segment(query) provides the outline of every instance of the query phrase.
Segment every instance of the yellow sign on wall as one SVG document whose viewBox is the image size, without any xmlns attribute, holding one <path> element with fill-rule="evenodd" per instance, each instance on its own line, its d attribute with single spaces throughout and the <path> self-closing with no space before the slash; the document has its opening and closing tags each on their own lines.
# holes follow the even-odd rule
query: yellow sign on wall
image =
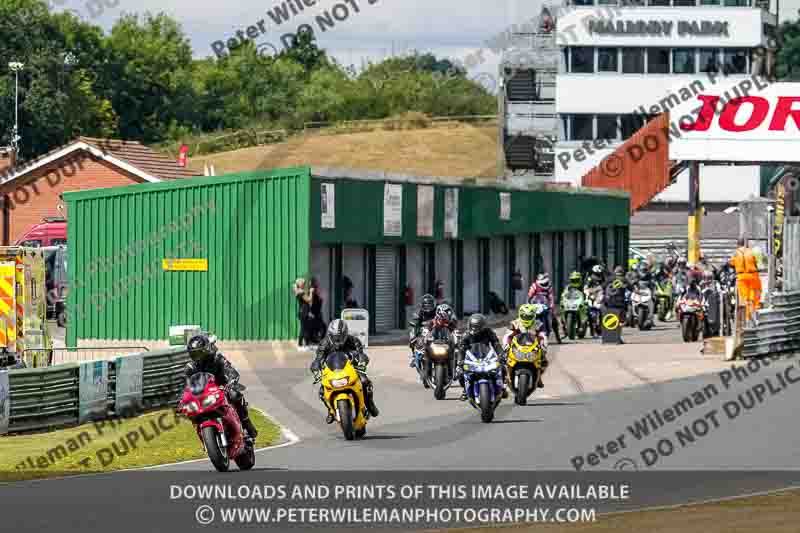
<svg viewBox="0 0 800 533">
<path fill-rule="evenodd" d="M 164 271 L 208 271 L 208 259 L 204 258 L 183 258 L 181 259 L 162 259 L 162 267 Z"/>
</svg>

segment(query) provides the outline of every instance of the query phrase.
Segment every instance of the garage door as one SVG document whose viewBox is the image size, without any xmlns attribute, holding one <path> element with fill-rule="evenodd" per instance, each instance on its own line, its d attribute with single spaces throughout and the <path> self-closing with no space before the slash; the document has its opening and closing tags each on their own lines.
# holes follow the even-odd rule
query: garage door
<svg viewBox="0 0 800 533">
<path fill-rule="evenodd" d="M 390 247 L 377 247 L 376 252 L 376 298 L 375 321 L 377 331 L 388 331 L 397 328 L 398 289 L 397 284 L 397 262 L 398 258 L 397 249 Z"/>
<path fill-rule="evenodd" d="M 451 242 L 449 241 L 441 241 L 435 244 L 435 266 L 436 278 L 443 283 L 443 299 L 453 305 L 453 281 L 452 272 L 453 268 Z"/>
<path fill-rule="evenodd" d="M 502 238 L 492 238 L 490 246 L 490 267 L 491 271 L 490 278 L 490 291 L 494 292 L 499 296 L 501 300 L 506 300 L 506 283 L 508 279 L 508 270 L 507 259 L 505 251 L 505 240 Z"/>
<path fill-rule="evenodd" d="M 331 247 L 327 246 L 313 246 L 311 252 L 311 277 L 315 277 L 319 284 L 319 295 L 323 298 L 322 318 L 326 323 L 330 321 L 332 317 L 332 306 L 333 304 L 331 296 L 332 279 L 331 264 Z"/>
<path fill-rule="evenodd" d="M 465 315 L 480 312 L 480 277 L 478 244 L 478 240 L 468 240 L 463 242 L 463 279 L 464 283 L 463 306 Z"/>
<path fill-rule="evenodd" d="M 515 270 L 522 274 L 522 285 L 523 289 L 515 292 L 515 302 L 512 302 L 515 306 L 525 302 L 527 294 L 527 288 L 531 284 L 530 262 L 530 241 L 528 235 L 519 235 L 514 238 L 515 248 L 515 258 L 516 266 Z"/>
</svg>

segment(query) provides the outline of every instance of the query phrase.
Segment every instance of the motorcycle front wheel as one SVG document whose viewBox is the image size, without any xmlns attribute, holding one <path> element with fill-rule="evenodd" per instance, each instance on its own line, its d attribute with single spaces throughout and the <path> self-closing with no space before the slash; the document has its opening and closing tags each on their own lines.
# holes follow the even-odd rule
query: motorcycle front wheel
<svg viewBox="0 0 800 533">
<path fill-rule="evenodd" d="M 681 319 L 681 327 L 682 337 L 685 342 L 691 342 L 692 338 L 692 334 L 691 330 L 692 326 L 692 315 L 684 315 Z"/>
<path fill-rule="evenodd" d="M 434 398 L 437 400 L 444 400 L 446 393 L 446 384 L 448 380 L 447 366 L 443 363 L 436 363 L 434 371 L 434 382 L 435 386 L 434 391 Z"/>
<path fill-rule="evenodd" d="M 353 413 L 350 402 L 344 398 L 337 401 L 337 408 L 340 418 L 340 423 L 345 440 L 354 440 L 355 436 L 354 428 Z"/>
<path fill-rule="evenodd" d="M 485 382 L 480 384 L 479 389 L 479 402 L 481 410 L 481 418 L 484 423 L 489 423 L 493 420 L 494 412 L 494 405 L 491 400 L 490 389 L 489 390 L 490 384 Z"/>
<path fill-rule="evenodd" d="M 230 459 L 221 447 L 218 436 L 218 432 L 216 428 L 212 426 L 202 427 L 202 439 L 209 458 L 216 470 L 220 472 L 227 472 L 230 467 Z"/>
<path fill-rule="evenodd" d="M 517 379 L 517 385 L 515 397 L 515 404 L 523 406 L 527 404 L 528 390 L 530 385 L 529 382 L 530 376 L 527 372 L 523 371 L 518 374 Z"/>
<path fill-rule="evenodd" d="M 638 319 L 637 317 L 639 331 L 642 331 L 646 329 L 647 321 L 647 311 L 644 307 L 640 307 L 638 311 Z"/>
<path fill-rule="evenodd" d="M 574 314 L 569 314 L 566 319 L 567 331 L 568 336 L 570 340 L 574 340 L 576 338 L 577 332 L 576 318 Z"/>
</svg>

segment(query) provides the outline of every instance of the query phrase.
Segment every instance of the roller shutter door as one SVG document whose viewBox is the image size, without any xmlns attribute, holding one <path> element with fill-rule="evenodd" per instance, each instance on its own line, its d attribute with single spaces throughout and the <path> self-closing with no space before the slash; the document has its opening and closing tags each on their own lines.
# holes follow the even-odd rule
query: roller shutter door
<svg viewBox="0 0 800 533">
<path fill-rule="evenodd" d="M 436 243 L 435 254 L 436 267 L 435 268 L 437 280 L 442 281 L 444 289 L 443 294 L 444 300 L 453 305 L 454 289 L 452 271 L 453 271 L 452 252 L 451 241 L 441 241 Z"/>
<path fill-rule="evenodd" d="M 506 283 L 508 279 L 508 267 L 505 246 L 505 240 L 502 237 L 498 238 L 493 238 L 490 242 L 490 266 L 491 270 L 490 279 L 490 291 L 495 292 L 501 300 L 506 300 L 507 288 Z"/>
<path fill-rule="evenodd" d="M 375 292 L 376 298 L 375 321 L 377 332 L 388 331 L 397 328 L 398 291 L 397 282 L 397 264 L 398 258 L 397 249 L 390 247 L 377 247 L 376 252 L 376 283 Z"/>
<path fill-rule="evenodd" d="M 530 240 L 528 235 L 519 235 L 515 237 L 515 270 L 522 274 L 522 290 L 515 291 L 515 302 L 512 302 L 514 306 L 519 305 L 526 302 L 527 296 L 527 287 L 531 284 L 530 261 Z"/>
<path fill-rule="evenodd" d="M 478 240 L 468 240 L 463 242 L 463 279 L 464 283 L 463 294 L 463 307 L 465 315 L 480 312 L 480 274 L 479 261 Z"/>
</svg>

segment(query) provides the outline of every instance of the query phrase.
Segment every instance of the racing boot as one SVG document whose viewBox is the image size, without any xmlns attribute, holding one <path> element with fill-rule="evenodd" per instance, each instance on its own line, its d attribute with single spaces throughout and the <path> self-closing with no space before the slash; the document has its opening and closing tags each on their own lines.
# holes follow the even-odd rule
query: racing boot
<svg viewBox="0 0 800 533">
<path fill-rule="evenodd" d="M 245 399 L 242 396 L 239 404 L 235 405 L 238 416 L 239 416 L 242 427 L 247 433 L 250 438 L 254 441 L 258 434 L 258 432 L 250 418 L 249 413 Z"/>
<path fill-rule="evenodd" d="M 258 432 L 252 421 L 249 416 L 241 420 L 242 427 L 246 430 L 250 438 L 254 441 L 258 434 Z"/>
<path fill-rule="evenodd" d="M 379 417 L 379 411 L 376 405 L 375 405 L 372 392 L 371 392 L 366 396 L 365 400 L 366 402 L 366 406 L 368 411 L 372 417 Z"/>
<path fill-rule="evenodd" d="M 326 422 L 327 424 L 331 424 L 335 421 L 335 417 L 333 413 L 329 411 L 327 416 L 326 418 Z"/>
</svg>

